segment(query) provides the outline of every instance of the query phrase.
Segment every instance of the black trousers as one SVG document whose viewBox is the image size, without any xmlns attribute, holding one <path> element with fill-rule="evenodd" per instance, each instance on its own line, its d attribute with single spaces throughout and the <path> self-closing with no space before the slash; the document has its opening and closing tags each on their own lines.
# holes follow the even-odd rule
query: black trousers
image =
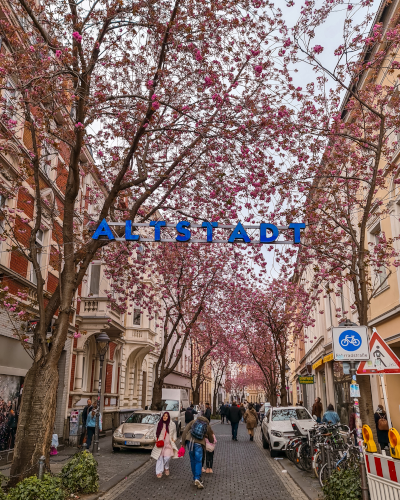
<svg viewBox="0 0 400 500">
<path fill-rule="evenodd" d="M 213 465 L 214 451 L 212 452 L 206 451 L 206 467 L 212 469 Z"/>
<path fill-rule="evenodd" d="M 221 423 L 224 423 L 225 415 L 226 414 L 221 414 Z"/>
<path fill-rule="evenodd" d="M 95 427 L 87 427 L 87 439 L 86 443 L 87 445 L 87 449 L 89 449 L 91 445 L 93 436 L 94 436 L 95 432 Z"/>
</svg>

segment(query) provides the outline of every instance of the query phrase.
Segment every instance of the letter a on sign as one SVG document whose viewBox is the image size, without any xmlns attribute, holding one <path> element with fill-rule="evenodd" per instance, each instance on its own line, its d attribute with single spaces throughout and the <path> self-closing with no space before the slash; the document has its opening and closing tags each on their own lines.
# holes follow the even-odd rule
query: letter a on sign
<svg viewBox="0 0 400 500">
<path fill-rule="evenodd" d="M 390 348 L 386 342 L 380 337 L 376 329 L 373 329 L 373 334 L 370 340 L 370 359 L 367 361 L 362 361 L 357 370 L 357 375 L 384 374 L 400 374 L 400 361 L 399 359 Z"/>
</svg>

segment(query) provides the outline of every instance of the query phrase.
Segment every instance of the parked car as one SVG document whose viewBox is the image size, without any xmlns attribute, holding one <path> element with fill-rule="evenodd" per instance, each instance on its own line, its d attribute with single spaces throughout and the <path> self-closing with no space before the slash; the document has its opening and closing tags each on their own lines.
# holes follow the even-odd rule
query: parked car
<svg viewBox="0 0 400 500">
<path fill-rule="evenodd" d="M 119 451 L 120 449 L 139 448 L 152 449 L 156 441 L 156 427 L 161 417 L 161 413 L 156 411 L 146 410 L 140 410 L 133 413 L 113 432 L 112 446 L 114 451 Z"/>
<path fill-rule="evenodd" d="M 267 412 L 262 422 L 261 429 L 263 447 L 270 450 L 271 457 L 276 456 L 277 452 L 285 449 L 289 438 L 295 435 L 290 419 L 296 419 L 302 429 L 307 430 L 311 428 L 315 425 L 315 421 L 309 412 L 305 407 L 297 406 L 291 406 L 289 407 L 271 407 Z"/>
<path fill-rule="evenodd" d="M 263 404 L 262 405 L 259 412 L 259 419 L 262 424 L 263 418 L 264 420 L 265 415 L 269 408 L 271 408 L 271 404 L 268 402 L 267 402 Z"/>
</svg>

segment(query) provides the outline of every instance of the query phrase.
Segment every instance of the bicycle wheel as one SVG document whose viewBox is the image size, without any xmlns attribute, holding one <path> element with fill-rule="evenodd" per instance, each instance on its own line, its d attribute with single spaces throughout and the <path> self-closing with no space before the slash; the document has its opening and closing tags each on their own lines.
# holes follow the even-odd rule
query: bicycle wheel
<svg viewBox="0 0 400 500">
<path fill-rule="evenodd" d="M 315 473 L 317 479 L 319 479 L 319 474 L 323 464 L 322 463 L 322 454 L 319 450 L 314 454 L 313 461 L 314 474 Z"/>
<path fill-rule="evenodd" d="M 306 471 L 310 471 L 312 467 L 312 461 L 310 455 L 310 446 L 308 443 L 304 443 L 300 450 L 300 461 L 302 468 Z"/>
<path fill-rule="evenodd" d="M 323 487 L 325 482 L 329 479 L 330 474 L 328 472 L 327 464 L 325 464 L 321 467 L 319 475 L 319 480 L 321 487 Z"/>
<path fill-rule="evenodd" d="M 295 459 L 294 462 L 297 467 L 301 470 L 305 470 L 301 458 L 302 453 L 302 449 L 306 443 L 299 443 L 296 447 Z"/>
</svg>

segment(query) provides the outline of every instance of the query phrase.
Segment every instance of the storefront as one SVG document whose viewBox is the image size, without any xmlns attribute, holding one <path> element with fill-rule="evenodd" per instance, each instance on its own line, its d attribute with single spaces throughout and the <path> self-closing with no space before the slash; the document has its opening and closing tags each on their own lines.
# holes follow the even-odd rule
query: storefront
<svg viewBox="0 0 400 500">
<path fill-rule="evenodd" d="M 334 397 L 335 400 L 334 407 L 340 418 L 341 423 L 345 425 L 349 425 L 349 417 L 352 412 L 350 396 L 350 386 L 352 378 L 350 372 L 350 362 L 334 362 L 333 364 Z"/>
</svg>

